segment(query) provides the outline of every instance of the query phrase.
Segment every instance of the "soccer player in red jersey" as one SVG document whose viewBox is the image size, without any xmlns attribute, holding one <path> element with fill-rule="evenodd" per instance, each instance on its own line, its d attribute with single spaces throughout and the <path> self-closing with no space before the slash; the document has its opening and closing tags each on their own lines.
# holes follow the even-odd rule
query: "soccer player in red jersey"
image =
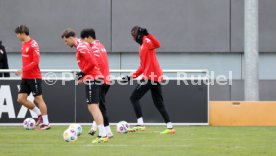
<svg viewBox="0 0 276 156">
<path fill-rule="evenodd" d="M 90 45 L 86 41 L 82 40 L 76 38 L 74 30 L 70 29 L 66 29 L 61 36 L 65 44 L 72 48 L 75 47 L 76 49 L 76 57 L 78 64 L 79 67 L 81 71 L 77 73 L 78 82 L 81 83 L 85 83 L 86 97 L 89 111 L 98 125 L 99 133 L 98 137 L 94 140 L 93 139 L 92 143 L 104 143 L 108 141 L 107 133 L 104 126 L 103 121 L 103 117 L 101 112 L 99 108 L 100 94 L 100 88 L 102 84 L 103 75 L 102 74 L 99 69 L 98 64 L 95 58 L 91 53 L 91 49 Z"/>
<path fill-rule="evenodd" d="M 160 47 L 160 43 L 153 35 L 148 33 L 147 30 L 138 26 L 134 26 L 131 31 L 131 35 L 136 42 L 140 44 L 139 54 L 140 56 L 140 65 L 136 72 L 134 72 L 131 76 L 127 76 L 123 78 L 124 81 L 128 81 L 132 78 L 136 78 L 142 74 L 143 76 L 140 84 L 137 85 L 130 98 L 130 99 L 135 111 L 137 119 L 137 125 L 128 131 L 133 132 L 141 130 L 141 131 L 145 130 L 142 112 L 141 107 L 139 101 L 144 96 L 147 91 L 151 90 L 151 92 L 155 107 L 156 107 L 162 116 L 164 120 L 167 125 L 167 129 L 160 133 L 163 134 L 175 134 L 176 132 L 171 122 L 168 114 L 166 109 L 164 105 L 160 82 L 162 81 L 162 77 L 163 73 L 156 56 L 156 49 Z"/>
<path fill-rule="evenodd" d="M 95 58 L 99 66 L 100 70 L 104 77 L 103 82 L 104 82 L 100 89 L 100 98 L 99 107 L 101 111 L 103 116 L 105 129 L 106 129 L 108 138 L 112 138 L 113 136 L 113 134 L 109 125 L 109 121 L 108 116 L 106 111 L 105 98 L 110 86 L 110 74 L 109 70 L 108 57 L 105 47 L 101 44 L 99 40 L 96 40 L 96 34 L 94 29 L 90 28 L 86 29 L 84 29 L 81 31 L 81 35 L 80 35 L 83 40 L 90 44 L 91 48 L 91 54 L 94 55 Z M 94 135 L 97 129 L 97 126 L 95 122 L 93 122 L 93 124 L 90 130 L 89 134 Z"/>
<path fill-rule="evenodd" d="M 22 43 L 21 54 L 22 52 L 22 61 L 23 67 L 15 73 L 18 76 L 22 74 L 22 79 L 19 92 L 17 101 L 29 109 L 33 111 L 38 115 L 38 119 L 35 125 L 39 125 L 42 121 L 42 123 L 40 126 L 41 131 L 42 130 L 47 130 L 51 128 L 50 124 L 49 124 L 47 112 L 47 107 L 42 96 L 42 89 L 41 82 L 42 84 L 42 79 L 39 66 L 40 56 L 39 46 L 38 45 L 36 41 L 32 39 L 29 35 L 29 30 L 27 26 L 23 25 L 19 25 L 15 30 L 17 37 Z M 39 108 L 32 102 L 27 99 L 27 98 L 32 91 L 32 95 L 33 93 L 35 103 L 38 104 Z"/>
</svg>

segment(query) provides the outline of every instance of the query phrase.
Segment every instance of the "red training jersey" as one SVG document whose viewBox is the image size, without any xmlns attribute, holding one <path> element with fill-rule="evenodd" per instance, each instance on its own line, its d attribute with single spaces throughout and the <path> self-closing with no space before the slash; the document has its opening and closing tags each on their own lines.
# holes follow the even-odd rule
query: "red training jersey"
<svg viewBox="0 0 276 156">
<path fill-rule="evenodd" d="M 103 77 L 98 66 L 98 64 L 95 58 L 91 53 L 92 50 L 88 43 L 79 39 L 78 38 L 75 45 L 76 49 L 76 56 L 78 63 L 78 65 L 81 70 L 85 75 L 84 76 L 85 80 L 91 80 L 98 79 L 102 79 Z"/>
<path fill-rule="evenodd" d="M 110 82 L 110 73 L 109 68 L 108 57 L 105 47 L 101 44 L 99 40 L 95 40 L 92 44 L 90 44 L 92 51 L 92 55 L 94 55 L 96 59 L 96 60 L 98 63 L 100 70 L 104 77 L 104 82 L 105 84 L 109 84 Z"/>
<path fill-rule="evenodd" d="M 21 52 L 22 54 L 22 78 L 25 79 L 41 79 L 41 75 L 39 65 L 40 57 L 40 53 L 39 46 L 35 40 L 31 39 L 30 40 L 26 42 L 22 42 Z"/>
<path fill-rule="evenodd" d="M 140 59 L 140 65 L 136 72 L 133 73 L 132 76 L 134 78 L 138 77 L 139 75 L 143 74 L 143 78 L 149 80 L 158 82 L 162 81 L 162 77 L 163 73 L 156 56 L 156 49 L 160 47 L 160 43 L 153 35 L 149 34 L 149 35 L 143 37 L 143 41 L 141 46 L 140 47 L 140 53 L 139 51 Z"/>
</svg>

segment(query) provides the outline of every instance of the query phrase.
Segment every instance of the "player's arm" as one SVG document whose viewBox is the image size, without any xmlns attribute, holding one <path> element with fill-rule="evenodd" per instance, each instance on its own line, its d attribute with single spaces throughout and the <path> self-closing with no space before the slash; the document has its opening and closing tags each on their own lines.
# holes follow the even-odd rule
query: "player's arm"
<svg viewBox="0 0 276 156">
<path fill-rule="evenodd" d="M 86 74 L 91 70 L 97 65 L 97 63 L 94 57 L 92 56 L 91 55 L 89 51 L 89 49 L 85 48 L 80 48 L 79 51 L 82 58 L 84 58 L 85 61 L 88 62 L 87 66 L 85 66 L 82 72 L 85 74 Z"/>
<path fill-rule="evenodd" d="M 141 65 L 140 65 L 138 69 L 133 73 L 131 75 L 132 78 L 136 78 L 140 76 L 143 72 L 143 69 Z"/>
<path fill-rule="evenodd" d="M 99 66 L 103 67 L 105 70 L 106 65 L 107 67 L 107 62 L 105 60 L 103 55 L 105 55 L 100 53 L 106 53 L 106 51 L 102 51 L 101 49 L 97 47 L 93 47 L 92 50 L 93 58 L 98 57 L 100 57 L 100 61 L 98 62 L 97 62 Z"/>
<path fill-rule="evenodd" d="M 148 34 L 146 39 L 145 40 L 145 46 L 149 49 L 151 50 L 156 49 L 160 47 L 160 43 L 152 34 Z"/>
<path fill-rule="evenodd" d="M 143 33 L 144 33 L 146 37 L 144 37 L 143 42 L 144 47 L 145 47 L 150 50 L 156 49 L 160 47 L 160 42 L 151 34 L 147 33 L 147 30 L 145 29 L 143 29 Z"/>
<path fill-rule="evenodd" d="M 102 52 L 105 54 L 101 55 L 103 62 L 102 60 L 103 64 L 104 72 L 105 74 L 109 69 L 108 62 L 108 58 L 106 58 L 107 56 L 107 52 L 106 51 Z"/>
<path fill-rule="evenodd" d="M 40 57 L 40 54 L 39 47 L 35 45 L 33 45 L 30 47 L 33 52 L 32 55 L 33 55 L 33 59 L 32 62 L 31 62 L 27 65 L 22 68 L 22 70 L 23 72 L 28 71 L 34 68 L 39 64 L 40 59 L 39 55 Z"/>
<path fill-rule="evenodd" d="M 146 28 L 141 28 L 140 32 L 145 36 L 148 37 L 143 39 L 143 43 L 146 48 L 150 50 L 156 49 L 160 47 L 160 42 L 151 34 L 149 34 Z"/>
<path fill-rule="evenodd" d="M 122 82 L 126 82 L 130 81 L 131 78 L 136 78 L 142 74 L 143 72 L 143 67 L 142 69 L 141 64 L 138 69 L 133 73 L 130 75 L 129 75 L 122 77 L 122 81 L 121 79 Z"/>
<path fill-rule="evenodd" d="M 147 36 L 152 42 L 153 48 L 155 49 L 159 48 L 161 44 L 160 43 L 152 34 L 150 34 Z"/>
</svg>

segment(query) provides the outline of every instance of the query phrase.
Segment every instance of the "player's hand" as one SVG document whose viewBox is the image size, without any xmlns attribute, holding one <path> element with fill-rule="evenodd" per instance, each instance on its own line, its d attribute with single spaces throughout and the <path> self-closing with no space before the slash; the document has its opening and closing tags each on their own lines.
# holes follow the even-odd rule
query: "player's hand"
<svg viewBox="0 0 276 156">
<path fill-rule="evenodd" d="M 131 77 L 128 75 L 123 77 L 122 76 L 121 82 L 126 83 L 130 81 Z"/>
<path fill-rule="evenodd" d="M 82 76 L 86 75 L 81 71 L 79 72 L 77 72 L 76 75 L 76 79 L 79 80 L 82 78 L 84 77 Z"/>
<path fill-rule="evenodd" d="M 141 33 L 145 36 L 147 36 L 149 34 L 146 28 L 141 28 Z"/>
<path fill-rule="evenodd" d="M 18 76 L 22 74 L 22 70 L 21 69 L 15 72 L 16 77 L 17 76 Z"/>
</svg>

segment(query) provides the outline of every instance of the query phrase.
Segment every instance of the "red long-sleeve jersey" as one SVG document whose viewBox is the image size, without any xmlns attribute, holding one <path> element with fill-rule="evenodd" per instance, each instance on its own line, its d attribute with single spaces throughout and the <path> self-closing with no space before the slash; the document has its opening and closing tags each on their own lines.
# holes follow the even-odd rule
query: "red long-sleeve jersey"
<svg viewBox="0 0 276 156">
<path fill-rule="evenodd" d="M 84 79 L 87 80 L 102 79 L 103 77 L 102 73 L 101 73 L 97 62 L 95 58 L 91 53 L 92 50 L 88 43 L 85 42 L 79 39 L 76 42 L 75 46 L 76 48 L 76 56 L 78 63 L 78 65 L 81 70 L 85 75 L 84 74 Z"/>
<path fill-rule="evenodd" d="M 156 49 L 160 47 L 160 43 L 153 35 L 149 34 L 149 35 L 143 37 L 143 41 L 141 46 L 140 47 L 139 56 L 140 54 L 140 65 L 138 69 L 132 75 L 133 78 L 135 78 L 142 74 L 143 74 L 143 78 L 149 80 L 158 82 L 162 81 L 162 77 L 163 73 L 156 56 Z"/>
<path fill-rule="evenodd" d="M 109 68 L 108 57 L 105 47 L 101 44 L 99 40 L 95 40 L 92 44 L 90 44 L 92 51 L 92 55 L 94 55 L 96 59 L 96 60 L 98 63 L 100 70 L 104 77 L 104 82 L 105 84 L 109 84 L 110 82 L 110 73 Z"/>
<path fill-rule="evenodd" d="M 30 40 L 26 42 L 22 42 L 21 52 L 22 54 L 22 78 L 27 79 L 41 79 L 41 75 L 39 65 L 40 57 L 40 53 L 39 46 L 35 40 L 31 39 Z"/>
</svg>

